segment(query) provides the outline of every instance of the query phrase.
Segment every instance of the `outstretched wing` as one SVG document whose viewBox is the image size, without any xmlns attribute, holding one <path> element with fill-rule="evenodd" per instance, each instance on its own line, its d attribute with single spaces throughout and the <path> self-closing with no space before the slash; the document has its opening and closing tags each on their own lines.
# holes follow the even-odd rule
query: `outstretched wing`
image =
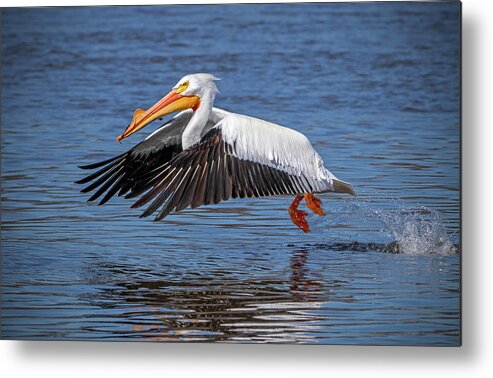
<svg viewBox="0 0 493 378">
<path fill-rule="evenodd" d="M 193 114 L 193 110 L 187 110 L 180 113 L 170 120 L 140 143 L 121 155 L 97 163 L 81 166 L 82 169 L 99 169 L 75 183 L 82 184 L 91 183 L 80 191 L 84 193 L 96 190 L 88 201 L 93 201 L 103 196 L 98 205 L 104 204 L 116 194 L 120 196 L 132 191 L 138 191 L 141 178 L 158 167 L 167 162 L 182 151 L 181 142 L 181 136 L 185 127 L 189 122 Z M 230 113 L 214 108 L 205 130 L 210 130 L 218 121 Z"/>
<path fill-rule="evenodd" d="M 298 132 L 261 120 L 236 114 L 232 114 L 222 120 L 198 142 L 148 174 L 139 184 L 139 188 L 128 195 L 134 196 L 147 192 L 131 207 L 139 207 L 153 201 L 141 216 L 148 216 L 162 207 L 155 220 L 160 220 L 173 211 L 180 211 L 189 206 L 193 208 L 203 205 L 212 204 L 231 198 L 256 197 L 329 191 L 334 190 L 332 182 L 335 177 L 323 167 L 323 162 L 306 137 Z"/>
</svg>

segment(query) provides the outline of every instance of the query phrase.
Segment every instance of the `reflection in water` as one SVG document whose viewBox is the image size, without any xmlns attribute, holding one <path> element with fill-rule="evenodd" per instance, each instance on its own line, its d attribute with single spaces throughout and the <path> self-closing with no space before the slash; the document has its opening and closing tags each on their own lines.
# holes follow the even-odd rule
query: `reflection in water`
<svg viewBox="0 0 493 378">
<path fill-rule="evenodd" d="M 178 280 L 151 274 L 146 270 L 140 270 L 136 267 L 120 265 L 116 266 L 102 265 L 90 267 L 104 275 L 111 275 L 114 282 L 111 288 L 105 288 L 89 299 L 92 305 L 98 305 L 108 308 L 126 303 L 131 307 L 126 315 L 131 321 L 127 324 L 130 337 L 141 338 L 150 341 L 192 341 L 203 340 L 226 341 L 250 341 L 275 342 L 310 341 L 309 333 L 320 327 L 317 321 L 324 318 L 312 312 L 320 307 L 321 303 L 328 300 L 325 287 L 336 288 L 340 283 L 328 281 L 324 283 L 312 278 L 307 266 L 308 249 L 293 250 L 290 265 L 291 272 L 288 281 L 252 277 L 250 280 L 240 279 L 221 270 L 213 277 L 203 277 L 194 272 L 186 272 Z"/>
</svg>

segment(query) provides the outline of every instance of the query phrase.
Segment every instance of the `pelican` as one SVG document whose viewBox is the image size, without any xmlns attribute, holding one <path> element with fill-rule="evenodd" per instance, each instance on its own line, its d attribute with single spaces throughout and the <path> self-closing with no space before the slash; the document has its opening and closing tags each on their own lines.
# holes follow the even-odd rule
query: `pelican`
<svg viewBox="0 0 493 378">
<path fill-rule="evenodd" d="M 305 199 L 307 207 L 317 215 L 325 215 L 320 199 L 314 194 L 329 192 L 355 194 L 352 185 L 339 179 L 324 167 L 323 161 L 306 136 L 294 130 L 260 119 L 219 109 L 213 106 L 218 91 L 215 81 L 219 79 L 207 72 L 185 75 L 163 98 L 146 110 L 137 108 L 129 125 L 116 141 L 128 137 L 152 122 L 172 113 L 177 113 L 175 116 L 137 145 L 120 155 L 97 163 L 81 166 L 82 169 L 98 169 L 77 183 L 82 184 L 91 183 L 80 192 L 86 193 L 98 189 L 87 201 L 94 201 L 104 194 L 99 204 L 103 204 L 116 194 L 130 198 L 141 197 L 130 207 L 137 208 L 150 203 L 140 217 L 146 217 L 159 210 L 154 220 L 159 221 L 173 211 L 178 212 L 188 207 L 195 208 L 202 205 L 214 204 L 233 198 L 293 195 L 294 199 L 288 210 L 292 222 L 304 232 L 308 232 L 307 212 L 298 209 L 300 202 Z"/>
</svg>

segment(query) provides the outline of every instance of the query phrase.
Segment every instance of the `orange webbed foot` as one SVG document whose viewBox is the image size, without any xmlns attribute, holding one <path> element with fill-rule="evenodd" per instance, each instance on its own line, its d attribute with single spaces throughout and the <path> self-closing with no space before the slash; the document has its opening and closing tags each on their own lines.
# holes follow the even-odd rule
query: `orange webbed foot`
<svg viewBox="0 0 493 378">
<path fill-rule="evenodd" d="M 321 206 L 321 201 L 319 198 L 315 197 L 313 193 L 309 193 L 311 194 L 305 194 L 304 197 L 308 208 L 314 212 L 314 213 L 319 215 L 321 216 L 325 216 L 325 213 Z"/>
<path fill-rule="evenodd" d="M 309 226 L 307 221 L 306 220 L 307 212 L 300 210 L 293 210 L 289 212 L 290 214 L 291 219 L 294 224 L 306 233 L 309 232 Z"/>
<path fill-rule="evenodd" d="M 309 232 L 309 226 L 306 217 L 308 215 L 305 211 L 299 210 L 297 208 L 300 202 L 303 198 L 303 196 L 299 195 L 294 199 L 294 200 L 290 207 L 288 209 L 292 222 L 298 227 L 305 232 Z"/>
</svg>

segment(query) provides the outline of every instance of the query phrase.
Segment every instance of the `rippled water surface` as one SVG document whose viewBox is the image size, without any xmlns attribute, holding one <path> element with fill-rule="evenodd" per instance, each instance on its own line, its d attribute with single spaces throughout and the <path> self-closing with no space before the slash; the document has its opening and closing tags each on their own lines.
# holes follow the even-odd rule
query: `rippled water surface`
<svg viewBox="0 0 493 378">
<path fill-rule="evenodd" d="M 452 345 L 460 344 L 459 157 L 459 5 L 455 3 L 263 5 L 2 9 L 2 81 L 1 94 L 2 180 L 2 338 L 47 339 L 395 344 Z M 85 174 L 76 167 L 123 152 L 156 128 L 154 124 L 119 144 L 114 141 L 127 125 L 135 108 L 152 106 L 183 74 L 206 71 L 221 77 L 216 106 L 284 124 L 306 134 L 335 175 L 354 184 L 359 196 L 322 194 L 326 217 L 309 216 L 312 232 L 304 235 L 291 224 L 286 209 L 292 199 L 287 197 L 231 201 L 174 214 L 158 224 L 143 218 L 120 197 L 101 207 L 86 203 L 75 182 Z"/>
</svg>

